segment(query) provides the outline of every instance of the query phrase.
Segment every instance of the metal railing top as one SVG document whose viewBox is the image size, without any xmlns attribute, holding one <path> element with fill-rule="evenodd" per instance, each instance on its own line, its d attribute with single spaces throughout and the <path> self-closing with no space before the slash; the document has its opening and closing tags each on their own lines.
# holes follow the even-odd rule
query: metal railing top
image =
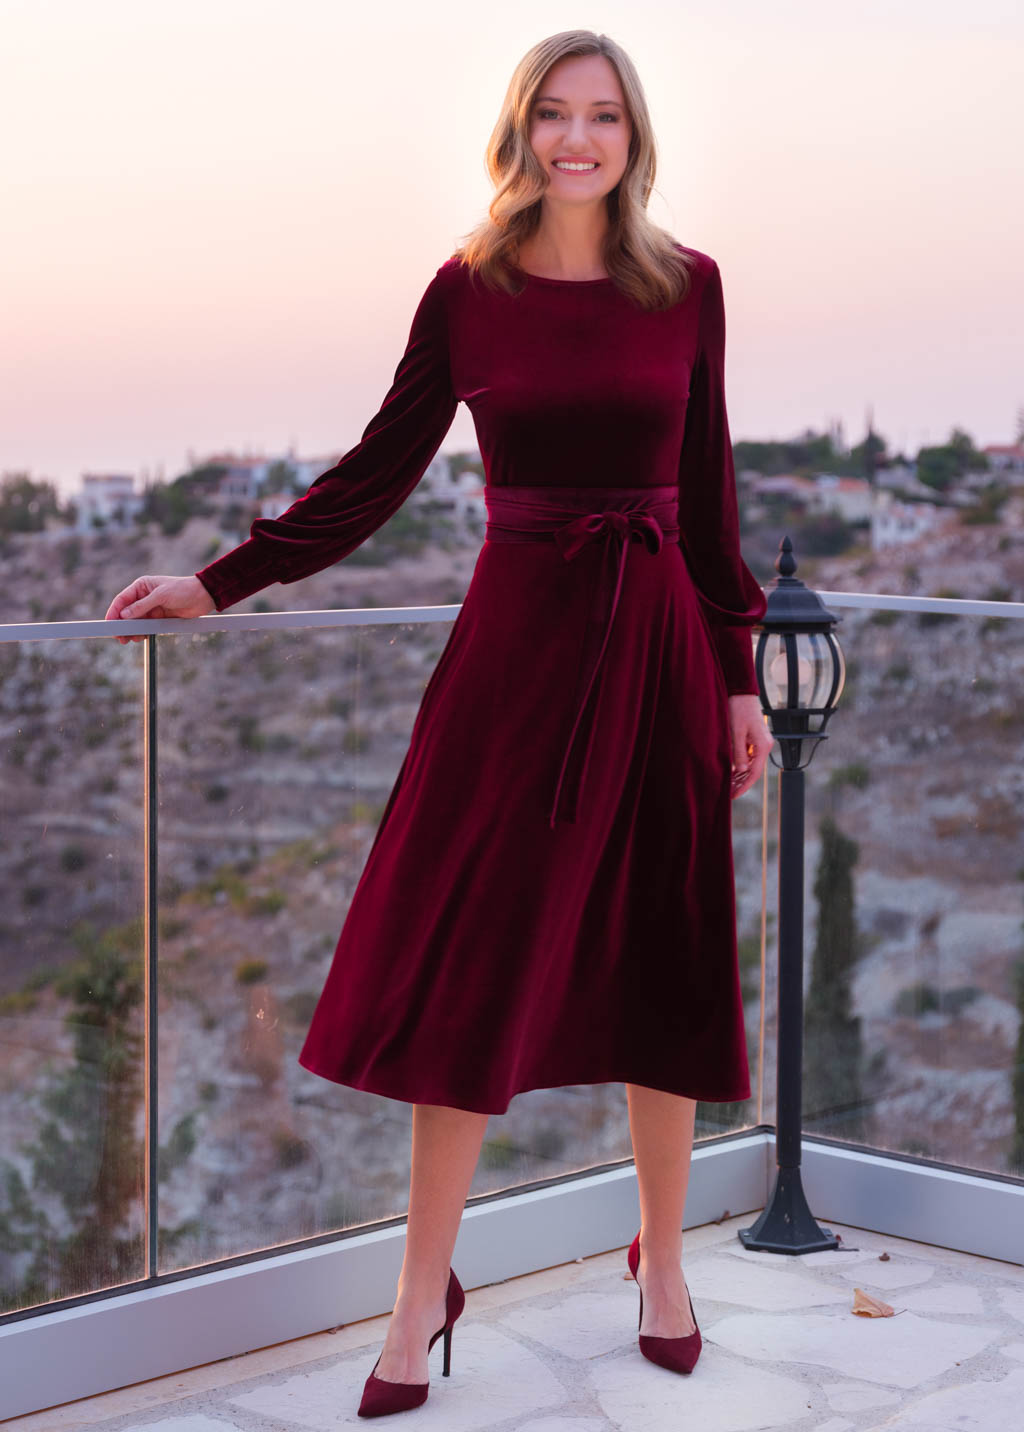
<svg viewBox="0 0 1024 1432">
<path fill-rule="evenodd" d="M 414 623 L 453 620 L 461 609 L 461 603 L 443 605 L 402 607 L 367 607 L 300 611 L 214 613 L 191 619 L 173 618 L 106 621 L 101 619 L 43 622 L 0 623 L 0 642 L 172 634 L 201 634 L 216 631 L 292 629 Z M 817 590 L 826 606 L 914 612 L 944 613 L 960 616 L 1024 619 L 1024 602 Z"/>
</svg>

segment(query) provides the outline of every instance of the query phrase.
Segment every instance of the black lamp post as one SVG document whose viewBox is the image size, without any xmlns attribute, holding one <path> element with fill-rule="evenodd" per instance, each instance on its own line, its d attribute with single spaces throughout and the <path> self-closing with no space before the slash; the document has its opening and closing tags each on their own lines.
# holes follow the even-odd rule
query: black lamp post
<svg viewBox="0 0 1024 1432">
<path fill-rule="evenodd" d="M 767 605 L 754 656 L 761 701 L 781 753 L 781 768 L 771 749 L 770 758 L 779 769 L 779 955 L 776 1159 L 777 1173 L 772 1197 L 753 1226 L 737 1231 L 742 1244 L 751 1249 L 796 1254 L 838 1247 L 838 1237 L 817 1224 L 808 1207 L 800 1176 L 801 1148 L 803 989 L 804 771 L 820 741 L 827 739 L 824 729 L 845 682 L 845 663 L 832 629 L 842 618 L 825 608 L 818 594 L 793 575 L 796 565 L 789 536 L 783 538 L 775 565 L 779 575 L 768 590 Z"/>
</svg>

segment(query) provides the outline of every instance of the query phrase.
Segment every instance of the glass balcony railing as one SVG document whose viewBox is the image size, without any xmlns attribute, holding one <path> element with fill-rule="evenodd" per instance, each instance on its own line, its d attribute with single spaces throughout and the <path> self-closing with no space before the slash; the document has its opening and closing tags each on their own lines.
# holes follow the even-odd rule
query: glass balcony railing
<svg viewBox="0 0 1024 1432">
<path fill-rule="evenodd" d="M 6 893 L 0 939 L 0 1324 L 404 1217 L 411 1106 L 316 1079 L 296 1059 L 346 911 L 407 744 L 419 701 L 458 606 L 235 615 L 131 624 L 147 641 L 122 647 L 103 621 L 0 626 L 1 865 Z M 837 632 L 847 658 L 847 687 L 807 777 L 804 1124 L 807 1135 L 971 1172 L 1024 1181 L 1024 770 L 1018 757 L 1024 729 L 1024 604 L 822 593 L 844 619 Z M 754 1094 L 745 1104 L 698 1105 L 698 1141 L 773 1125 L 777 780 L 770 765 L 760 788 L 733 805 L 740 953 Z M 470 1198 L 494 1197 L 630 1161 L 624 1087 L 604 1084 L 526 1092 L 489 1128 Z"/>
</svg>

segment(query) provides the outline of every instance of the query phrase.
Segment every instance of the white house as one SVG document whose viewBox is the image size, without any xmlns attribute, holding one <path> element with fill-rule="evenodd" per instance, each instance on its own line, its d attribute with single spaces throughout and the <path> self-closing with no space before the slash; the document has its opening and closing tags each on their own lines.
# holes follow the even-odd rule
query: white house
<svg viewBox="0 0 1024 1432">
<path fill-rule="evenodd" d="M 482 537 L 486 520 L 486 511 L 482 480 L 475 471 L 465 470 L 455 473 L 448 455 L 438 453 L 427 468 L 413 496 L 438 504 L 451 515 L 459 541 L 472 542 Z"/>
<path fill-rule="evenodd" d="M 885 467 L 880 467 L 875 474 L 875 489 L 887 489 L 898 492 L 905 496 L 917 496 L 934 501 L 936 497 L 936 490 L 928 485 L 921 482 L 917 476 L 916 464 L 904 463 L 892 463 Z"/>
<path fill-rule="evenodd" d="M 82 474 L 82 488 L 72 496 L 77 512 L 75 527 L 78 532 L 91 531 L 98 523 L 114 526 L 128 526 L 144 501 L 143 494 L 134 492 L 134 476 L 122 474 Z"/>
<path fill-rule="evenodd" d="M 982 449 L 989 462 L 991 470 L 1003 475 L 1024 478 L 1024 443 L 1007 445 L 991 444 Z"/>
<path fill-rule="evenodd" d="M 845 521 L 850 522 L 871 519 L 874 493 L 871 484 L 864 478 L 823 473 L 815 476 L 814 481 L 815 495 L 811 507 L 821 512 L 834 511 Z"/>
<path fill-rule="evenodd" d="M 904 502 L 888 491 L 876 492 L 871 514 L 871 547 L 872 551 L 916 541 L 926 533 L 941 530 L 954 519 L 948 507 L 941 507 L 932 502 Z"/>
<path fill-rule="evenodd" d="M 787 474 L 765 475 L 761 474 L 751 478 L 747 485 L 751 493 L 756 496 L 779 495 L 811 505 L 815 502 L 817 492 L 817 486 L 811 479 L 795 474 Z"/>
</svg>

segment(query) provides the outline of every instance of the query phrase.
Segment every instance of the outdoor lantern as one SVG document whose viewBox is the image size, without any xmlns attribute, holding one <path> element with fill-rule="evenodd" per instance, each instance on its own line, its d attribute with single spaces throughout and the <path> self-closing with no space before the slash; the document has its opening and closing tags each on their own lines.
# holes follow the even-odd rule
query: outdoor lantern
<svg viewBox="0 0 1024 1432">
<path fill-rule="evenodd" d="M 843 618 L 827 609 L 818 594 L 793 575 L 796 565 L 789 536 L 783 538 L 775 565 L 779 575 L 768 592 L 767 607 L 756 646 L 755 665 L 762 706 L 779 745 L 783 768 L 806 767 L 819 741 L 826 738 L 824 729 L 846 681 L 843 652 L 831 629 Z M 773 747 L 769 758 L 778 767 Z"/>
<path fill-rule="evenodd" d="M 753 1225 L 736 1232 L 747 1249 L 793 1255 L 838 1247 L 839 1237 L 817 1223 L 807 1203 L 801 1176 L 805 771 L 844 684 L 845 671 L 842 652 L 831 631 L 840 617 L 825 608 L 818 594 L 797 579 L 790 537 L 783 537 L 775 567 L 779 575 L 768 591 L 766 610 L 756 644 L 755 665 L 761 702 L 783 759 L 772 763 L 779 769 L 778 1033 L 775 1153 L 777 1179 L 769 1201 Z"/>
</svg>

